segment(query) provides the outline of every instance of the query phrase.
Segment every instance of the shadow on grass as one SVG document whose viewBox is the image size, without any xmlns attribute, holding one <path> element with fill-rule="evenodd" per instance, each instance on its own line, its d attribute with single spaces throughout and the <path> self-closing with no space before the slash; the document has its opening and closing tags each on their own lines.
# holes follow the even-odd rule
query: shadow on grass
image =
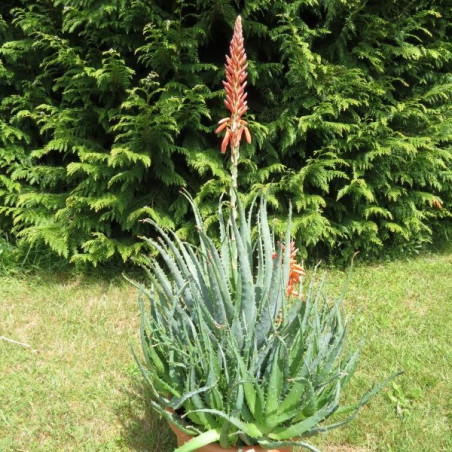
<svg viewBox="0 0 452 452">
<path fill-rule="evenodd" d="M 118 440 L 118 443 L 129 450 L 145 452 L 173 452 L 176 448 L 176 441 L 174 435 L 167 424 L 152 408 L 149 402 L 150 398 L 145 386 L 140 381 L 134 380 L 129 387 L 125 387 L 120 391 L 123 393 L 122 402 L 116 409 L 116 413 L 122 426 L 121 436 Z"/>
</svg>

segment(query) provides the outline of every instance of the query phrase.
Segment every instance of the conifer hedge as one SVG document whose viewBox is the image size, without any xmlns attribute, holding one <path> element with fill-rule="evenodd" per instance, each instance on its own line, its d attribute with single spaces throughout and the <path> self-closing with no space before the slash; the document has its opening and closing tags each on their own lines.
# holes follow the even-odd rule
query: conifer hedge
<svg viewBox="0 0 452 452">
<path fill-rule="evenodd" d="M 294 231 L 297 242 L 308 255 L 350 256 L 357 249 L 370 256 L 391 250 L 413 249 L 450 227 L 451 175 L 451 34 L 452 15 L 447 1 L 368 0 L 3 0 L 0 4 L 0 230 L 13 232 L 20 240 L 32 244 L 43 243 L 61 255 L 76 261 L 98 263 L 119 255 L 125 260 L 137 253 L 143 243 L 136 237 L 146 231 L 139 220 L 148 216 L 164 227 L 177 228 L 182 236 L 190 233 L 190 219 L 185 198 L 178 193 L 182 186 L 195 196 L 204 215 L 214 223 L 218 196 L 229 188 L 228 159 L 219 152 L 219 139 L 213 132 L 224 113 L 222 84 L 224 58 L 237 12 L 242 14 L 249 65 L 249 110 L 247 117 L 254 140 L 250 146 L 243 146 L 240 167 L 240 191 L 250 198 L 262 188 L 270 186 L 275 217 L 285 217 L 290 199 L 294 206 Z"/>
</svg>

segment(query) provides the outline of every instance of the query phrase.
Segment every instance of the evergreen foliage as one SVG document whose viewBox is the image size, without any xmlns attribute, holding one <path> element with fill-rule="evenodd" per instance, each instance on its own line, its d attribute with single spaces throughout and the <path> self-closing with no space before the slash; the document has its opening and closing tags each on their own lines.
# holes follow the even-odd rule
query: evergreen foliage
<svg viewBox="0 0 452 452">
<path fill-rule="evenodd" d="M 178 229 L 181 235 L 190 234 L 188 204 L 179 191 L 182 186 L 195 196 L 208 221 L 215 221 L 218 196 L 229 188 L 227 162 L 220 153 L 218 139 L 213 133 L 217 120 L 224 116 L 221 81 L 223 60 L 235 15 L 240 12 L 244 21 L 245 44 L 249 61 L 249 110 L 247 118 L 255 141 L 242 149 L 239 188 L 250 200 L 259 189 L 270 184 L 275 217 L 286 218 L 289 198 L 294 203 L 293 227 L 297 243 L 307 254 L 349 256 L 358 249 L 368 256 L 377 255 L 384 249 L 409 250 L 431 240 L 433 231 L 445 233 L 450 226 L 451 160 L 451 12 L 446 1 L 283 0 L 184 0 L 6 0 L 0 4 L 0 228 L 31 244 L 44 243 L 58 253 L 75 261 L 97 263 L 119 255 L 125 260 L 136 254 L 143 245 L 137 238 L 146 228 L 138 220 L 149 216 L 161 226 Z"/>
</svg>

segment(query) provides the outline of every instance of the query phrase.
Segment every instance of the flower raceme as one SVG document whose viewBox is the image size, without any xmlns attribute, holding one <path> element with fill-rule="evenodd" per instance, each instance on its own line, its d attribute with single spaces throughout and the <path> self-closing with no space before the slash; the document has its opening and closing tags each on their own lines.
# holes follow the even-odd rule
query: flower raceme
<svg viewBox="0 0 452 452">
<path fill-rule="evenodd" d="M 300 296 L 299 292 L 295 290 L 295 285 L 300 283 L 301 277 L 306 275 L 306 273 L 302 266 L 297 263 L 296 259 L 296 255 L 300 249 L 296 248 L 294 242 L 290 242 L 290 255 L 289 277 L 286 290 L 287 295 L 292 295 L 298 297 Z M 273 259 L 276 259 L 277 253 L 273 254 Z M 282 245 L 282 246 L 284 250 L 284 245 Z"/>
<path fill-rule="evenodd" d="M 219 133 L 226 129 L 225 135 L 221 145 L 221 152 L 225 153 L 228 145 L 231 145 L 231 152 L 234 152 L 239 146 L 242 135 L 244 132 L 247 143 L 251 143 L 251 135 L 247 126 L 247 122 L 240 118 L 247 110 L 247 105 L 245 88 L 247 84 L 246 80 L 247 74 L 246 70 L 248 66 L 246 54 L 244 48 L 244 42 L 242 28 L 241 16 L 238 16 L 235 23 L 233 36 L 230 45 L 230 55 L 226 57 L 226 81 L 223 81 L 226 94 L 225 104 L 232 116 L 221 119 L 215 133 Z"/>
<path fill-rule="evenodd" d="M 295 248 L 294 242 L 290 242 L 290 270 L 288 283 L 287 288 L 287 295 L 293 295 L 297 297 L 300 295 L 298 291 L 294 290 L 295 284 L 299 284 L 301 276 L 305 276 L 306 273 L 302 266 L 298 264 L 295 258 L 299 248 Z"/>
</svg>

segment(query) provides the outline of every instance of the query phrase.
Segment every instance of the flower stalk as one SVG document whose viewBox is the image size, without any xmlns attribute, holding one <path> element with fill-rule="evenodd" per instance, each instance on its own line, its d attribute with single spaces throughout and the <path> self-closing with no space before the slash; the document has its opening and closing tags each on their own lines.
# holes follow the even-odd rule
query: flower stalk
<svg viewBox="0 0 452 452">
<path fill-rule="evenodd" d="M 251 144 L 251 135 L 246 121 L 242 119 L 243 114 L 247 111 L 247 94 L 245 91 L 247 74 L 246 70 L 248 66 L 246 54 L 244 48 L 244 40 L 242 30 L 241 16 L 238 16 L 235 22 L 233 36 L 230 44 L 229 55 L 226 55 L 226 79 L 223 83 L 226 94 L 226 98 L 224 102 L 230 113 L 229 117 L 224 118 L 219 121 L 219 125 L 215 132 L 218 133 L 226 131 L 221 146 L 221 152 L 225 153 L 229 144 L 231 151 L 231 185 L 230 196 L 233 215 L 236 216 L 236 193 L 238 185 L 238 167 L 240 143 L 243 133 L 247 142 Z"/>
</svg>

